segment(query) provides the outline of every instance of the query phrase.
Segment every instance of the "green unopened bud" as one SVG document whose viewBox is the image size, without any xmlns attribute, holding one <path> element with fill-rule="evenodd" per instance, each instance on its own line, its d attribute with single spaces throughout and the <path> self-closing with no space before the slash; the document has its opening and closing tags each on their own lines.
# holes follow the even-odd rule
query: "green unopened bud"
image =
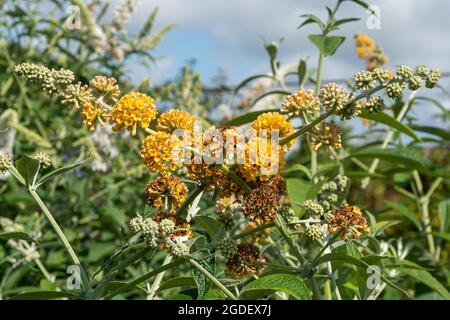
<svg viewBox="0 0 450 320">
<path fill-rule="evenodd" d="M 360 115 L 363 107 L 363 104 L 359 101 L 354 103 L 353 103 L 345 108 L 338 112 L 338 116 L 339 115 L 341 120 L 347 120 L 351 119 Z"/>
<path fill-rule="evenodd" d="M 334 215 L 333 211 L 327 211 L 326 213 L 325 211 L 324 218 L 327 223 L 329 223 L 333 220 L 334 216 Z"/>
<path fill-rule="evenodd" d="M 421 77 L 424 81 L 427 78 L 430 71 L 428 67 L 423 65 L 419 66 L 417 66 L 415 72 L 416 75 Z"/>
<path fill-rule="evenodd" d="M 280 208 L 279 213 L 285 220 L 286 222 L 291 223 L 295 217 L 295 214 L 293 210 L 290 206 L 285 205 Z"/>
<path fill-rule="evenodd" d="M 394 99 L 402 96 L 404 88 L 404 83 L 403 83 L 395 81 L 389 83 L 386 88 L 386 93 L 388 96 L 389 97 Z"/>
<path fill-rule="evenodd" d="M 223 226 L 225 230 L 230 230 L 234 227 L 235 223 L 235 220 L 232 213 L 225 212 L 218 215 L 218 223 Z"/>
<path fill-rule="evenodd" d="M 415 75 L 411 77 L 408 82 L 408 87 L 411 91 L 415 91 L 419 89 L 421 87 L 422 83 L 422 79 L 420 76 L 416 75 Z"/>
<path fill-rule="evenodd" d="M 380 67 L 376 67 L 372 72 L 373 76 L 379 83 L 381 85 L 387 82 L 391 77 L 390 72 L 386 69 Z"/>
<path fill-rule="evenodd" d="M 439 69 L 435 68 L 432 68 L 426 79 L 426 87 L 429 88 L 434 88 L 440 79 L 441 77 L 441 73 Z"/>
<path fill-rule="evenodd" d="M 318 203 L 316 201 L 310 200 L 306 200 L 304 203 L 305 211 L 309 214 L 315 215 L 319 217 L 322 215 L 323 215 L 324 211 L 323 207 Z"/>
<path fill-rule="evenodd" d="M 324 233 L 322 229 L 319 225 L 315 224 L 314 224 L 307 226 L 305 232 L 306 236 L 312 239 L 313 240 L 320 240 L 324 237 Z"/>
<path fill-rule="evenodd" d="M 410 67 L 401 65 L 403 66 L 401 66 L 397 67 L 396 73 L 398 77 L 399 77 L 404 81 L 406 81 L 410 79 L 413 75 L 413 71 Z"/>
<path fill-rule="evenodd" d="M 335 179 L 334 179 L 337 185 L 339 191 L 343 191 L 347 188 L 348 182 L 348 177 L 341 175 L 337 175 Z"/>
<path fill-rule="evenodd" d="M 376 80 L 373 75 L 372 72 L 368 71 L 362 71 L 354 74 L 354 84 L 356 88 L 364 91 L 368 91 L 374 89 L 376 85 Z"/>
<path fill-rule="evenodd" d="M 189 255 L 189 247 L 183 242 L 177 242 L 172 246 L 171 251 L 171 252 L 173 255 L 181 258 L 186 257 Z"/>
<path fill-rule="evenodd" d="M 43 169 L 50 167 L 52 163 L 51 159 L 49 155 L 43 152 L 38 152 L 31 157 L 37 160 L 38 160 L 42 168 L 45 168 Z"/>
<path fill-rule="evenodd" d="M 230 258 L 236 253 L 237 249 L 237 245 L 236 241 L 230 238 L 226 238 L 219 242 L 217 246 L 217 250 L 220 251 L 224 258 L 228 259 Z"/>
<path fill-rule="evenodd" d="M 142 217 L 138 216 L 139 217 L 132 218 L 129 223 L 130 228 L 133 233 L 136 233 L 141 231 L 142 230 L 143 222 Z"/>
<path fill-rule="evenodd" d="M 160 223 L 160 227 L 161 231 L 167 234 L 173 233 L 172 232 L 175 228 L 175 222 L 170 219 L 163 219 Z"/>
<path fill-rule="evenodd" d="M 320 91 L 319 98 L 322 103 L 327 110 L 333 110 L 338 111 L 344 108 L 348 102 L 350 98 L 350 94 L 342 87 L 334 83 L 329 83 L 323 87 Z"/>
<path fill-rule="evenodd" d="M 8 169 L 8 168 L 12 166 L 12 162 L 9 156 L 10 155 L 4 154 L 0 154 L 0 173 L 5 173 Z"/>
<path fill-rule="evenodd" d="M 368 99 L 366 103 L 364 105 L 365 109 L 370 113 L 374 113 L 383 111 L 385 108 L 385 104 L 383 99 L 379 96 L 372 96 L 372 97 Z"/>
</svg>

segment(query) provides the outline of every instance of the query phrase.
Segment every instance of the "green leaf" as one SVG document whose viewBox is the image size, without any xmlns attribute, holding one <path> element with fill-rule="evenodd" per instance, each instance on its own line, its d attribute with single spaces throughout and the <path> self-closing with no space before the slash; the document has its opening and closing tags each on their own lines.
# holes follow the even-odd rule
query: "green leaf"
<svg viewBox="0 0 450 320">
<path fill-rule="evenodd" d="M 366 177 L 377 178 L 381 178 L 379 179 L 385 178 L 385 175 L 378 173 L 372 173 L 365 171 L 352 171 L 346 173 L 347 176 L 352 179 L 361 179 Z"/>
<path fill-rule="evenodd" d="M 339 19 L 334 22 L 334 26 L 337 26 L 347 23 L 362 20 L 359 18 L 346 18 L 342 19 Z"/>
<path fill-rule="evenodd" d="M 191 277 L 176 277 L 178 278 L 173 278 L 164 282 L 160 287 L 158 290 L 160 291 L 177 287 L 192 287 L 196 285 L 195 280 Z"/>
<path fill-rule="evenodd" d="M 7 240 L 11 239 L 18 240 L 24 240 L 30 242 L 38 242 L 29 235 L 23 232 L 3 232 L 5 233 L 0 233 L 0 239 L 4 239 Z"/>
<path fill-rule="evenodd" d="M 65 298 L 78 299 L 79 297 L 78 295 L 71 293 L 67 292 L 51 291 L 31 291 L 33 292 L 28 292 L 16 295 L 9 298 L 8 300 L 45 300 L 60 299 Z"/>
<path fill-rule="evenodd" d="M 37 184 L 39 186 L 47 182 L 57 176 L 71 170 L 83 165 L 87 163 L 90 159 L 91 158 L 88 158 L 83 160 L 77 161 L 71 164 L 64 166 L 46 174 L 40 178 Z"/>
<path fill-rule="evenodd" d="M 302 58 L 299 63 L 297 72 L 298 78 L 299 87 L 302 87 L 304 84 L 306 80 L 307 74 L 307 68 L 306 63 Z"/>
<path fill-rule="evenodd" d="M 265 98 L 272 95 L 281 95 L 286 96 L 291 94 L 291 92 L 284 90 L 274 90 L 265 93 L 261 95 L 252 102 L 252 106 L 254 106 L 256 103 Z"/>
<path fill-rule="evenodd" d="M 336 261 L 350 264 L 367 269 L 371 266 L 364 261 L 346 254 L 336 253 L 330 253 L 324 255 L 317 259 L 313 266 L 314 267 L 321 264 L 328 262 L 332 262 Z M 389 280 L 380 273 L 378 273 L 381 279 L 388 285 L 393 288 L 398 290 L 408 297 L 410 297 L 408 293 L 396 285 Z M 377 273 L 375 269 L 371 270 Z M 379 257 L 382 258 L 384 257 Z"/>
<path fill-rule="evenodd" d="M 299 26 L 297 29 L 299 29 L 308 24 L 315 23 L 323 30 L 325 30 L 326 26 L 324 22 L 320 21 L 322 20 L 316 16 L 312 14 L 306 14 L 301 16 L 301 17 L 306 18 Z"/>
<path fill-rule="evenodd" d="M 282 175 L 286 177 L 287 176 L 299 171 L 304 173 L 309 179 L 312 179 L 312 176 L 310 170 L 305 166 L 301 164 L 297 163 L 287 167 L 282 170 Z"/>
<path fill-rule="evenodd" d="M 396 130 L 409 136 L 415 140 L 415 141 L 422 142 L 421 138 L 416 135 L 412 129 L 405 125 L 400 122 L 394 118 L 385 113 L 381 112 L 375 113 L 370 113 L 366 112 L 368 111 L 362 110 L 360 117 L 363 118 L 375 121 L 376 122 L 382 123 Z"/>
<path fill-rule="evenodd" d="M 434 135 L 442 138 L 443 140 L 448 141 L 450 140 L 450 132 L 441 128 L 431 126 L 427 126 L 411 125 L 411 128 L 417 131 L 418 131 Z"/>
<path fill-rule="evenodd" d="M 33 184 L 35 178 L 38 172 L 40 167 L 40 163 L 38 160 L 34 159 L 27 155 L 24 155 L 24 156 L 15 162 L 16 167 L 21 176 L 23 177 L 27 185 L 27 186 Z"/>
<path fill-rule="evenodd" d="M 207 300 L 226 300 L 227 298 L 226 296 L 221 290 L 212 288 L 212 289 L 209 290 L 204 299 Z"/>
<path fill-rule="evenodd" d="M 450 224 L 450 199 L 447 199 L 440 202 L 438 207 L 438 211 L 440 222 L 440 231 L 443 232 L 447 232 L 449 228 Z"/>
<path fill-rule="evenodd" d="M 411 104 L 418 100 L 430 102 L 433 104 L 443 112 L 445 118 L 449 118 L 450 116 L 450 111 L 445 106 L 435 99 L 434 99 L 427 97 L 422 97 L 418 96 L 420 97 L 416 97 L 410 101 Z"/>
<path fill-rule="evenodd" d="M 227 122 L 224 126 L 240 126 L 249 123 L 253 121 L 259 116 L 265 113 L 272 112 L 279 112 L 279 109 L 273 109 L 271 110 L 264 110 L 251 112 L 241 116 L 235 118 Z"/>
<path fill-rule="evenodd" d="M 295 275 L 289 274 L 272 274 L 267 276 L 262 277 L 251 282 L 246 285 L 241 292 L 241 296 L 246 299 L 258 299 L 274 293 L 275 292 L 284 292 L 288 294 L 292 297 L 298 300 L 310 300 L 311 298 L 310 293 L 306 285 L 302 279 Z"/>
<path fill-rule="evenodd" d="M 197 285 L 198 293 L 197 299 L 199 300 L 204 299 L 205 296 L 212 287 L 212 282 L 202 273 L 196 268 L 192 266 L 191 269 L 191 273 L 196 284 Z M 215 268 L 215 259 L 213 255 L 207 259 L 199 261 L 197 262 L 200 264 L 210 273 L 214 276 Z"/>
<path fill-rule="evenodd" d="M 305 214 L 304 209 L 299 205 L 304 203 L 307 198 L 309 190 L 310 190 L 311 186 L 310 182 L 301 179 L 293 178 L 287 178 L 286 181 L 287 194 L 288 193 L 292 208 L 295 212 L 296 216 L 301 217 Z"/>
<path fill-rule="evenodd" d="M 446 300 L 450 300 L 450 294 L 446 288 L 435 278 L 427 271 L 426 270 L 410 269 L 402 269 L 401 272 L 412 277 L 418 281 L 429 287 L 431 289 L 439 294 L 442 298 Z"/>
<path fill-rule="evenodd" d="M 357 151 L 351 155 L 355 157 L 372 158 L 372 159 L 377 158 L 396 164 L 401 164 L 410 167 L 414 168 L 420 171 L 427 170 L 425 165 L 430 164 L 421 154 L 414 150 L 405 148 L 389 149 L 374 148 L 370 147 L 372 148 L 367 148 Z"/>
<path fill-rule="evenodd" d="M 410 221 L 416 226 L 418 230 L 422 230 L 422 225 L 419 219 L 414 212 L 413 212 L 407 207 L 403 204 L 398 202 L 386 201 L 385 200 L 386 205 L 390 208 L 394 210 L 397 214 L 408 219 Z"/>
<path fill-rule="evenodd" d="M 450 233 L 440 232 L 432 232 L 433 235 L 447 241 L 450 241 Z"/>
<path fill-rule="evenodd" d="M 369 9 L 370 6 L 365 1 L 359 0 L 349 0 L 357 4 L 366 9 Z"/>
<path fill-rule="evenodd" d="M 110 255 L 114 252 L 116 248 L 115 244 L 111 243 L 93 243 L 89 248 L 89 252 L 87 258 L 88 262 L 96 262 L 103 258 L 104 258 Z"/>
<path fill-rule="evenodd" d="M 322 35 L 309 35 L 308 37 L 311 42 L 315 45 L 324 56 L 330 56 L 334 54 L 341 44 L 345 41 L 345 37 L 339 36 L 330 36 L 326 37 Z"/>
<path fill-rule="evenodd" d="M 384 221 L 377 221 L 375 225 L 374 235 L 376 235 L 380 233 L 384 230 L 398 224 L 402 223 L 404 221 L 396 220 L 386 220 L 388 221 L 382 220 Z"/>
<path fill-rule="evenodd" d="M 270 75 L 265 74 L 261 74 L 259 75 L 252 76 L 248 78 L 247 78 L 237 85 L 235 89 L 234 90 L 234 95 L 236 95 L 239 91 L 241 89 L 251 82 L 258 79 L 262 78 L 266 78 L 271 79 L 275 81 L 279 81 L 276 78 Z"/>
</svg>

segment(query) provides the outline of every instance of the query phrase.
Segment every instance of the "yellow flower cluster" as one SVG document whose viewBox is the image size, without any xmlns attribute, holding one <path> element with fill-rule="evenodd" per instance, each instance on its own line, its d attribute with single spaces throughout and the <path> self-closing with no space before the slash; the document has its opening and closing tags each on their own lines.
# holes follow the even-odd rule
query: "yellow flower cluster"
<svg viewBox="0 0 450 320">
<path fill-rule="evenodd" d="M 372 39 L 366 35 L 362 33 L 357 33 L 355 36 L 355 41 L 357 49 L 357 54 L 359 58 L 365 59 L 366 63 L 367 70 L 371 71 L 372 70 L 380 66 L 384 65 L 388 63 L 388 58 L 379 45 Z"/>
<path fill-rule="evenodd" d="M 158 132 L 150 134 L 146 137 L 141 146 L 140 155 L 146 165 L 150 171 L 159 173 L 163 175 L 169 175 L 170 171 L 176 169 L 181 164 L 184 154 L 184 150 L 179 139 L 166 132 L 158 131 Z"/>
<path fill-rule="evenodd" d="M 156 128 L 161 131 L 164 131 L 170 133 L 177 129 L 182 129 L 187 130 L 191 132 L 194 130 L 195 117 L 188 113 L 182 111 L 178 109 L 172 109 L 163 113 L 157 120 Z"/>
<path fill-rule="evenodd" d="M 267 139 L 270 139 L 272 131 L 278 131 L 279 139 L 290 135 L 295 131 L 292 126 L 291 122 L 285 119 L 283 115 L 277 112 L 269 112 L 261 115 L 253 122 L 252 127 L 255 131 L 257 135 L 262 135 L 266 134 Z M 291 146 L 296 142 L 293 140 L 288 144 Z"/>
<path fill-rule="evenodd" d="M 111 123 L 114 124 L 113 130 L 118 131 L 125 127 L 126 127 L 130 130 L 132 135 L 135 135 L 138 123 L 143 128 L 147 128 L 152 120 L 156 118 L 157 112 L 156 106 L 154 100 L 150 97 L 144 94 L 137 92 L 133 92 L 125 95 L 117 102 L 112 111 Z"/>
<path fill-rule="evenodd" d="M 245 147 L 245 159 L 243 164 L 239 165 L 239 171 L 247 182 L 262 181 L 267 181 L 274 175 L 278 174 L 284 164 L 284 150 L 282 146 L 278 145 L 274 145 L 268 140 L 257 137 L 250 140 Z"/>
</svg>

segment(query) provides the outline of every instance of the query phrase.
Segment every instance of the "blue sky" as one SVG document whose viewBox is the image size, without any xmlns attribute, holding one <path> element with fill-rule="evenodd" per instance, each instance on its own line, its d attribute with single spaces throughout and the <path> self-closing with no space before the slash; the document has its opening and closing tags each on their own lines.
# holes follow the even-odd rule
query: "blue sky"
<svg viewBox="0 0 450 320">
<path fill-rule="evenodd" d="M 311 67 L 315 66 L 316 50 L 307 39 L 308 34 L 320 32 L 313 24 L 297 31 L 301 14 L 312 13 L 325 18 L 324 4 L 332 6 L 336 1 L 314 0 L 230 0 L 226 1 L 200 0 L 142 0 L 131 20 L 129 31 L 134 32 L 138 30 L 153 7 L 160 6 L 156 24 L 157 28 L 169 23 L 177 23 L 178 27 L 169 33 L 159 46 L 156 53 L 165 57 L 150 70 L 134 67 L 131 70 L 138 79 L 148 75 L 158 82 L 173 78 L 177 72 L 191 57 L 197 60 L 196 69 L 201 72 L 203 80 L 208 83 L 220 67 L 228 74 L 230 84 L 235 84 L 252 74 L 268 72 L 268 59 L 263 47 L 261 37 L 271 41 L 283 37 L 284 41 L 280 49 L 280 60 L 285 63 L 292 63 L 309 56 Z M 399 64 L 426 64 L 439 67 L 444 71 L 450 70 L 450 21 L 447 16 L 450 11 L 450 2 L 445 0 L 422 1 L 418 0 L 373 0 L 368 2 L 379 7 L 381 15 L 381 30 L 367 30 L 366 21 L 369 16 L 364 9 L 348 1 L 344 3 L 338 17 L 360 17 L 361 21 L 349 24 L 336 34 L 347 36 L 347 39 L 337 54 L 325 62 L 325 78 L 348 78 L 356 71 L 363 68 L 363 62 L 357 59 L 354 52 L 353 34 L 357 31 L 365 32 L 378 41 L 390 57 L 392 67 Z"/>
</svg>

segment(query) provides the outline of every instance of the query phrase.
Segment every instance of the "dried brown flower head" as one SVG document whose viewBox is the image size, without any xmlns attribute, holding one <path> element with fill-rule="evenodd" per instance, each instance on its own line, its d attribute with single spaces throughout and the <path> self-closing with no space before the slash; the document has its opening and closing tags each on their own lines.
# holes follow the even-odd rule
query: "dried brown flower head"
<svg viewBox="0 0 450 320">
<path fill-rule="evenodd" d="M 350 231 L 356 239 L 359 239 L 362 232 L 370 232 L 367 222 L 362 213 L 359 207 L 350 205 L 346 203 L 342 205 L 343 206 L 335 211 L 332 218 L 330 220 L 328 227 L 328 231 L 334 233 L 341 231 L 343 229 L 342 237 L 347 240 L 348 234 Z"/>
<path fill-rule="evenodd" d="M 182 205 L 186 197 L 188 190 L 187 186 L 176 176 L 158 176 L 155 180 L 151 181 L 146 187 L 145 190 L 146 200 L 149 205 L 157 207 L 160 207 L 167 203 L 168 210 L 169 212 Z"/>
<path fill-rule="evenodd" d="M 245 216 L 251 221 L 260 224 L 272 222 L 276 217 L 277 212 L 281 207 L 281 190 L 280 183 L 282 186 L 282 177 L 281 179 L 281 183 L 279 178 L 273 178 L 268 182 L 254 189 L 247 197 L 244 201 L 243 211 Z"/>
<path fill-rule="evenodd" d="M 242 243 L 237 246 L 237 251 L 232 257 L 227 260 L 226 265 L 227 269 L 226 270 L 227 273 L 241 277 L 248 275 L 255 275 L 260 268 L 261 264 L 259 260 L 260 256 L 260 250 L 256 245 L 248 243 Z"/>
</svg>

